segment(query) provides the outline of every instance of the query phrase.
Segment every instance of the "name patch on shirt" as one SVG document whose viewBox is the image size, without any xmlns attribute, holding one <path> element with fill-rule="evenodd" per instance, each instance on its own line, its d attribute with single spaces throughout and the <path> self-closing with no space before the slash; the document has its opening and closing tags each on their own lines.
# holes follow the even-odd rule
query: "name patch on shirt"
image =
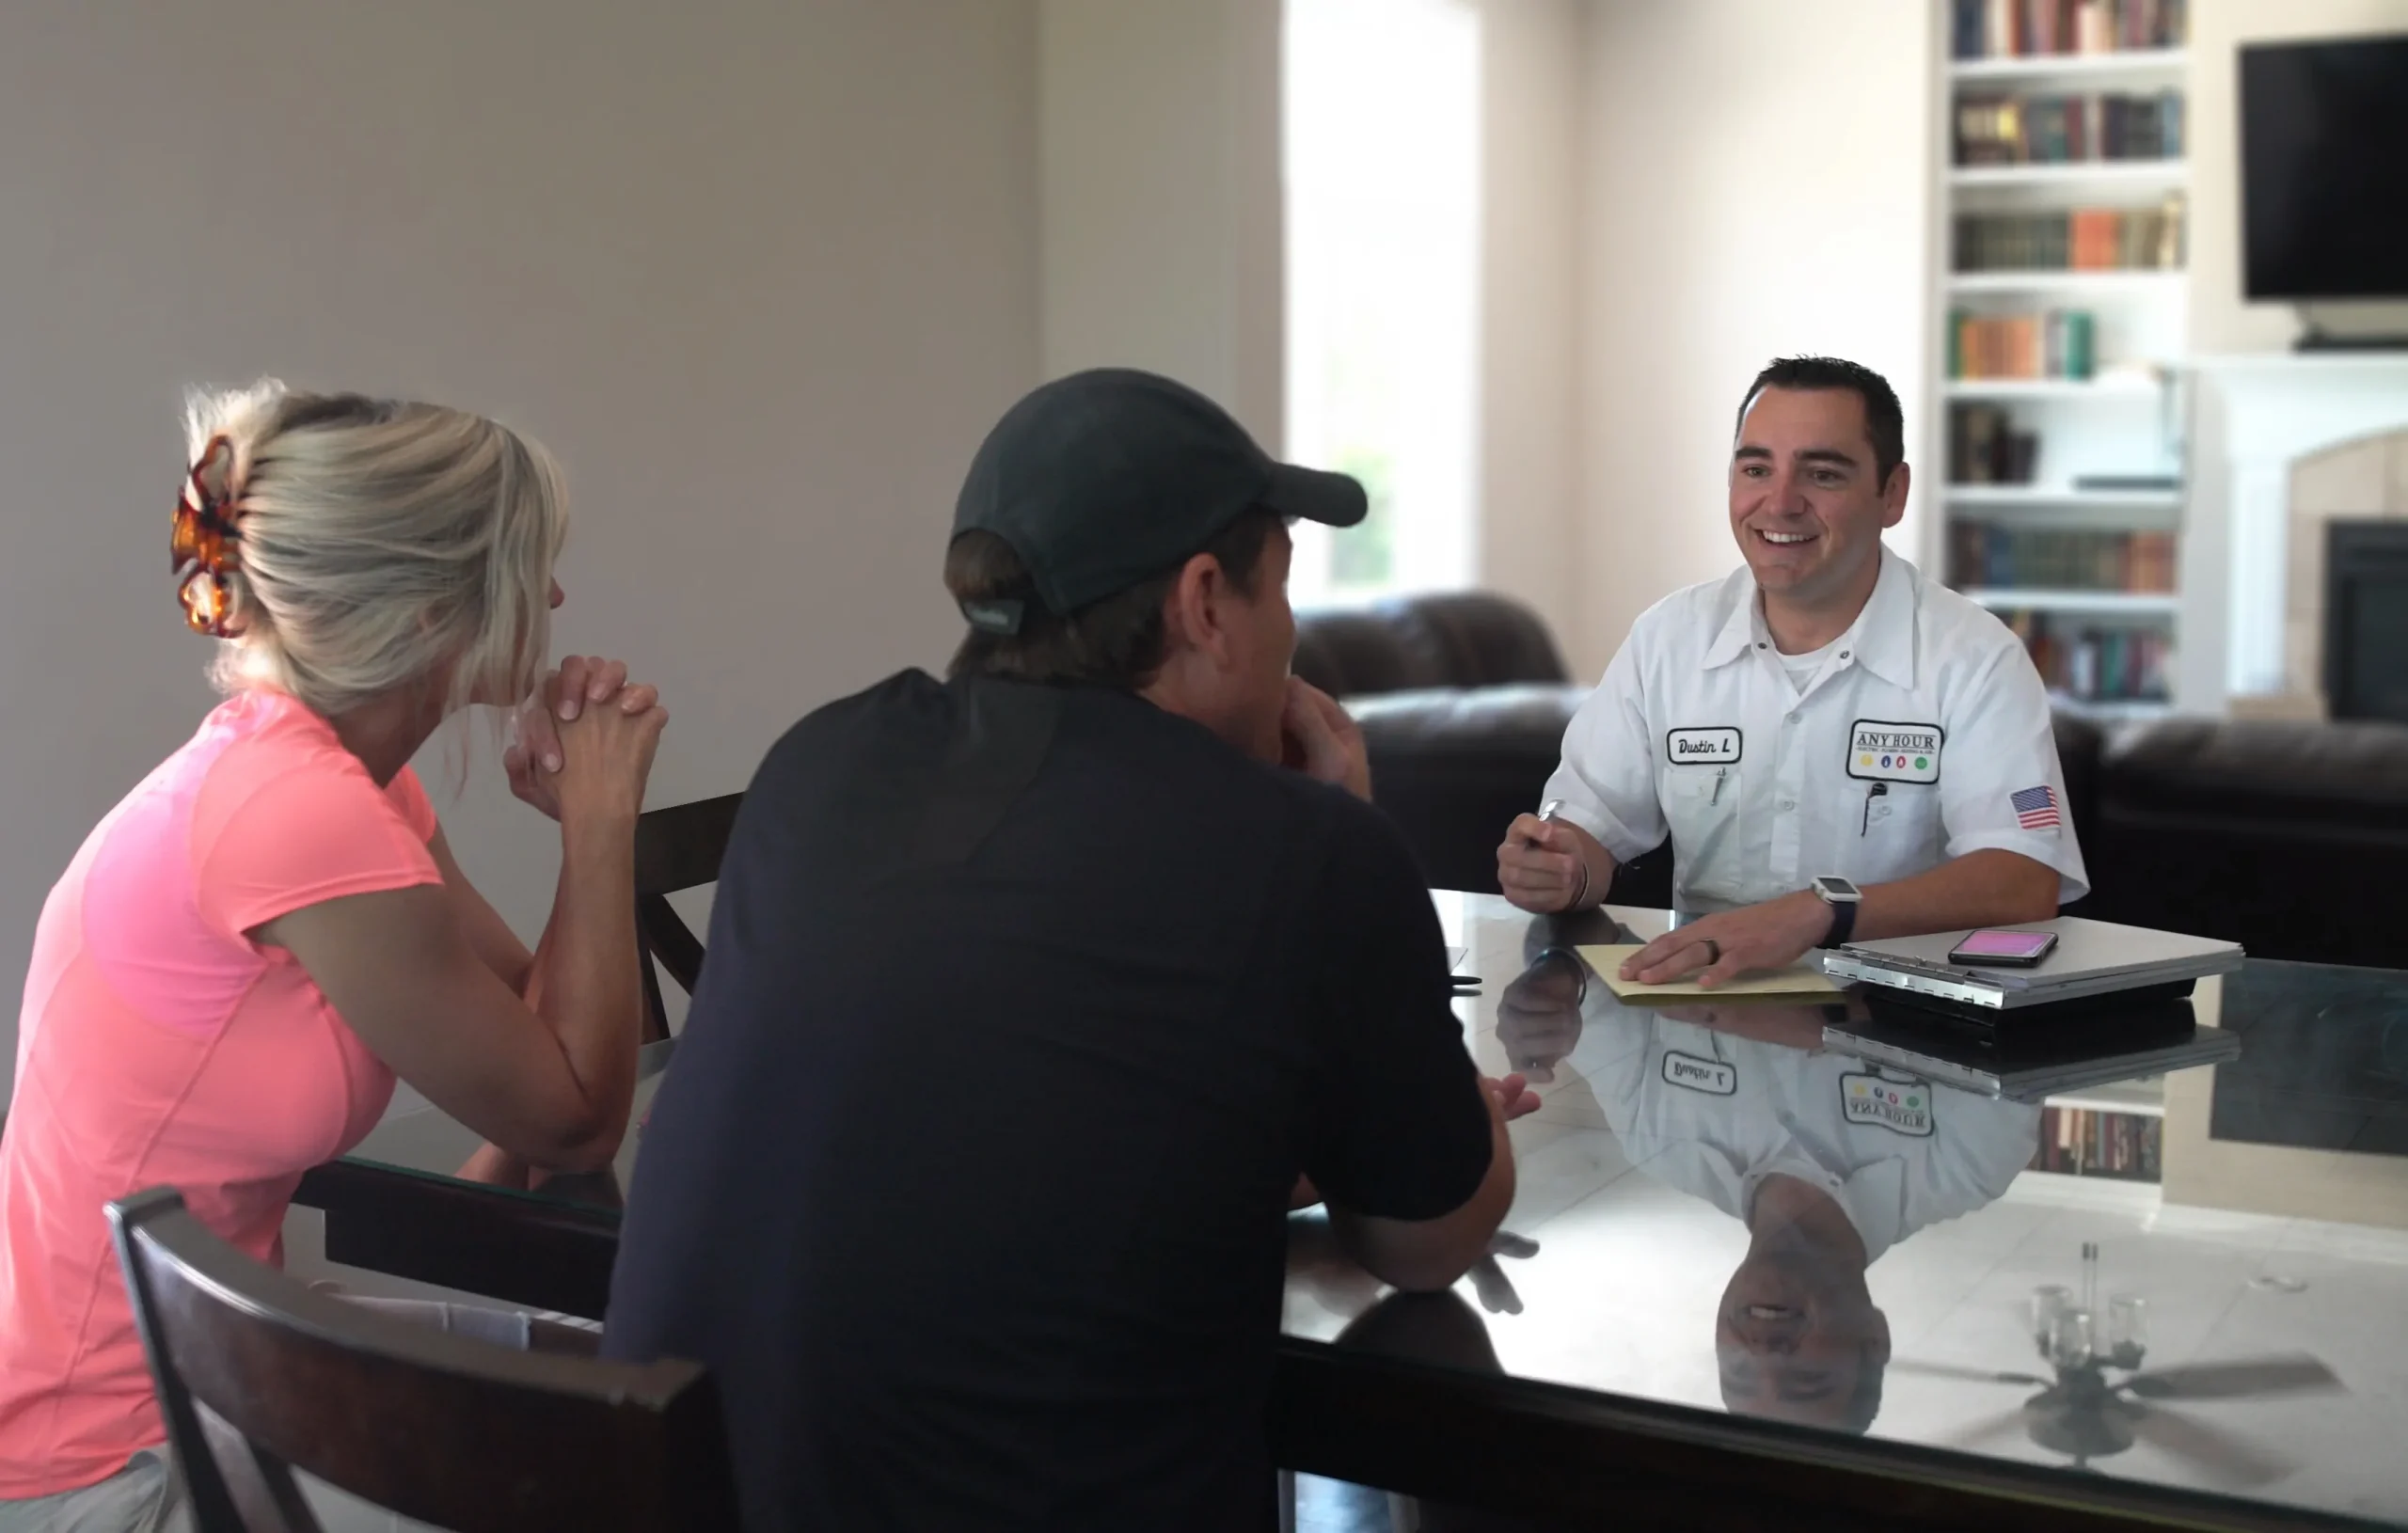
<svg viewBox="0 0 2408 1533">
<path fill-rule="evenodd" d="M 1841 1094 L 1845 1116 L 1847 1123 L 1871 1125 L 1910 1137 L 1930 1137 L 1934 1130 L 1932 1088 L 1921 1082 L 1893 1080 L 1872 1074 L 1851 1073 L 1841 1077 Z"/>
<path fill-rule="evenodd" d="M 1662 1076 L 1667 1083 L 1694 1091 L 1719 1096 L 1735 1095 L 1737 1083 L 1735 1067 L 1727 1063 L 1669 1051 L 1662 1065 Z"/>
<path fill-rule="evenodd" d="M 1851 724 L 1846 767 L 1847 776 L 1858 780 L 1928 784 L 1939 782 L 1943 734 L 1938 724 L 1860 719 Z"/>
<path fill-rule="evenodd" d="M 1668 734 L 1667 760 L 1673 765 L 1692 764 L 1732 765 L 1742 760 L 1742 731 L 1735 727 L 1702 727 L 1671 730 Z"/>
</svg>

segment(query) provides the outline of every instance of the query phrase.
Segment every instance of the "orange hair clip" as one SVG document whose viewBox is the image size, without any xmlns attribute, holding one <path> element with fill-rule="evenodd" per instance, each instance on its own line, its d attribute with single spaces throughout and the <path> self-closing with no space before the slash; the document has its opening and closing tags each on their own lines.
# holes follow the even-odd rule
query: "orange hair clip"
<svg viewBox="0 0 2408 1533">
<path fill-rule="evenodd" d="M 234 638 L 242 629 L 230 624 L 232 596 L 228 576 L 240 569 L 238 514 L 231 506 L 234 450 L 228 436 L 214 435 L 190 469 L 173 515 L 171 545 L 179 596 L 188 625 L 198 632 L 219 639 Z"/>
</svg>

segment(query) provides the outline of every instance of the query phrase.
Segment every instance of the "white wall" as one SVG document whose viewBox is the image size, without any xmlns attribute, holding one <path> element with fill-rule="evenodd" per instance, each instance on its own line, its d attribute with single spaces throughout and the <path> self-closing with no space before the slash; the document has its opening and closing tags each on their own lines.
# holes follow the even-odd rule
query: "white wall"
<svg viewBox="0 0 2408 1533">
<path fill-rule="evenodd" d="M 2190 349 L 2194 356 L 2289 350 L 2300 325 L 2290 305 L 2244 302 L 2242 255 L 2237 53 L 2242 43 L 2408 31 L 2408 0 L 2196 0 L 2193 7 L 2188 131 L 2191 164 Z M 2408 304 L 2317 305 L 2318 316 L 2337 330 L 2375 329 L 2393 334 L 2408 331 Z"/>
<path fill-rule="evenodd" d="M 1934 7 L 1896 0 L 1592 0 L 1589 31 L 1582 245 L 1581 527 L 1575 663 L 1598 672 L 1641 609 L 1681 585 L 1725 573 L 1739 558 L 1727 529 L 1724 484 L 1734 412 L 1747 382 L 1773 356 L 1809 351 L 1840 354 L 1882 371 L 1898 390 L 1909 423 L 1921 420 L 1927 385 Z M 1928 466 L 1917 462 L 1918 495 L 1892 545 L 1913 557 Z M 1924 445 L 1909 430 L 1909 460 Z"/>
<path fill-rule="evenodd" d="M 1283 424 L 1281 201 L 1279 196 L 1279 0 L 1040 0 L 1038 69 L 1043 356 L 1046 376 L 1105 364 L 1145 367 L 1185 381 L 1219 401 L 1269 450 L 1278 451 Z"/>
<path fill-rule="evenodd" d="M 1517 596 L 1539 611 L 1567 651 L 1576 644 L 1581 609 L 1579 475 L 1587 401 L 1581 379 L 1583 299 L 1580 241 L 1587 22 L 1585 0 L 1476 0 L 1481 22 L 1482 114 L 1481 269 L 1479 533 L 1476 584 Z M 1603 668 L 1581 657 L 1576 674 Z"/>
<path fill-rule="evenodd" d="M 1048 374 L 1119 361 L 1166 371 L 1213 393 L 1275 451 L 1283 434 L 1281 188 L 1278 127 L 1279 0 L 1041 0 L 1039 91 L 1044 366 Z M 1482 520 L 1471 581 L 1530 601 L 1568 644 L 1576 616 L 1576 561 L 1581 280 L 1577 260 L 1586 0 L 1462 0 L 1480 15 L 1482 105 L 1479 485 Z"/>
<path fill-rule="evenodd" d="M 21 974 L 42 896 L 88 829 L 209 707 L 203 642 L 183 632 L 166 572 L 166 517 L 181 469 L 180 388 L 274 372 L 296 384 L 412 393 L 493 412 L 538 435 L 566 460 L 576 495 L 558 645 L 622 654 L 661 687 L 673 716 L 652 782 L 656 805 L 738 789 L 772 739 L 811 705 L 908 663 L 939 663 L 958 628 L 938 577 L 958 478 L 988 424 L 1038 373 L 1034 0 L 832 0 L 806 6 L 448 0 L 333 7 L 284 0 L 152 8 L 11 0 L 0 12 L 0 454 L 5 463 L 9 598 L 0 604 L 0 973 Z M 480 747 L 468 798 L 445 814 L 467 869 L 524 930 L 541 922 L 556 860 L 548 826 L 506 799 L 492 751 Z M 14 1007 L 0 1007 L 0 1067 L 13 1075 Z"/>
</svg>

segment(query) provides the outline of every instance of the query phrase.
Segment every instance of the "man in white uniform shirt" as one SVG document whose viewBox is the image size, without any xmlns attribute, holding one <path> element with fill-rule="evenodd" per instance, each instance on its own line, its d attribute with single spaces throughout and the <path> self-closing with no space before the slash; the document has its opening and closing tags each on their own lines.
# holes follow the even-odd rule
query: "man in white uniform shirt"
<svg viewBox="0 0 2408 1533">
<path fill-rule="evenodd" d="M 1688 919 L 1633 956 L 1623 975 L 1654 984 L 1695 974 L 1710 988 L 1746 970 L 1787 965 L 1816 945 L 2047 919 L 2088 887 L 2070 823 L 2044 687 L 2019 640 L 1995 618 L 1882 547 L 1881 531 L 1901 520 L 1909 486 L 1899 403 L 1878 373 L 1835 358 L 1777 360 L 1758 376 L 1742 402 L 1729 479 L 1729 515 L 1746 567 L 1672 594 L 1644 613 L 1566 732 L 1562 762 L 1545 791 L 1556 813 L 1518 816 L 1499 849 L 1499 886 L 1514 904 L 1538 913 L 1579 909 L 1603 902 L 1617 865 L 1671 838 L 1676 906 Z"/>
</svg>

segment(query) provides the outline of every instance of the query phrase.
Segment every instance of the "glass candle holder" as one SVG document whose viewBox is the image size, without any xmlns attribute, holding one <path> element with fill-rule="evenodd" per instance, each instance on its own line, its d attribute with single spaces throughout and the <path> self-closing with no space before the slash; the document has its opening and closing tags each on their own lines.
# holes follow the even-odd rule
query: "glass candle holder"
<svg viewBox="0 0 2408 1533">
<path fill-rule="evenodd" d="M 2109 1354 L 2119 1367 L 2137 1368 L 2145 1353 L 2147 1341 L 2146 1302 L 2140 1296 L 2126 1294 L 2112 1297 L 2108 1307 L 2106 1342 Z"/>
</svg>

